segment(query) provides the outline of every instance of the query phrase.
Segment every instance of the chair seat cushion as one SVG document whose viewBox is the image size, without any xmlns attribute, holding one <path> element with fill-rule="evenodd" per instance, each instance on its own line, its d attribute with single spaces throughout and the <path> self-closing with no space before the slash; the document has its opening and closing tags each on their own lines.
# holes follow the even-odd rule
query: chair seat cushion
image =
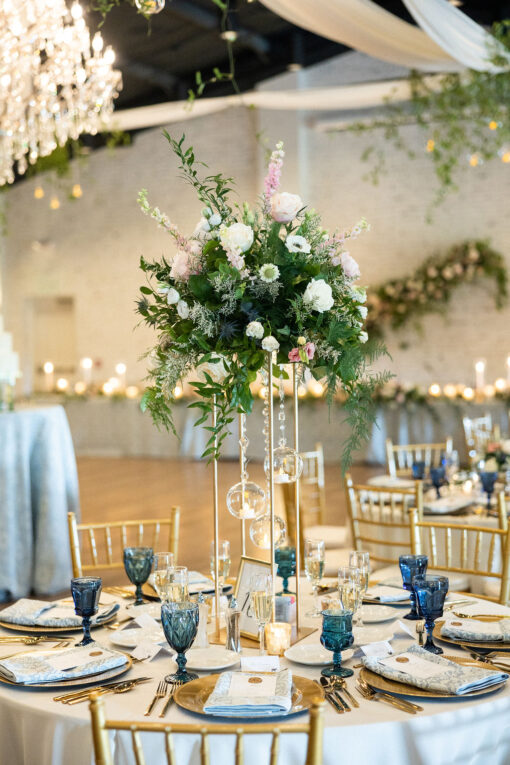
<svg viewBox="0 0 510 765">
<path fill-rule="evenodd" d="M 449 590 L 453 592 L 460 591 L 469 591 L 470 587 L 470 576 L 466 574 L 448 572 L 434 569 L 430 571 L 430 574 L 449 577 Z M 382 581 L 385 579 L 401 579 L 400 567 L 396 564 L 375 570 L 374 573 L 373 578 L 378 581 Z"/>
<path fill-rule="evenodd" d="M 348 528 L 345 526 L 321 525 L 313 525 L 305 528 L 304 533 L 305 538 L 316 540 L 324 540 L 326 549 L 341 548 L 350 545 L 350 536 Z"/>
<path fill-rule="evenodd" d="M 324 576 L 331 577 L 331 576 L 336 577 L 338 574 L 338 570 L 340 566 L 349 566 L 349 549 L 326 549 L 325 554 L 325 565 Z"/>
</svg>

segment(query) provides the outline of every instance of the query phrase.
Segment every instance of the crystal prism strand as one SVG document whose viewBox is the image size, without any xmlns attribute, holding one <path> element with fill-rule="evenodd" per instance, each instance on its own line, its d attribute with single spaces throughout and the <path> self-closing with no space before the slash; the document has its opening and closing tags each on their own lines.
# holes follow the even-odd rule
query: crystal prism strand
<svg viewBox="0 0 510 765">
<path fill-rule="evenodd" d="M 280 432 L 279 445 L 274 451 L 272 458 L 273 460 L 273 473 L 275 484 L 291 483 L 295 482 L 301 474 L 303 467 L 303 461 L 299 454 L 293 449 L 286 446 L 285 425 L 285 398 L 283 374 L 284 374 L 284 367 L 280 364 L 279 390 L 280 402 L 278 419 Z M 266 475 L 269 476 L 269 462 L 267 456 L 264 464 Z"/>
<path fill-rule="evenodd" d="M 240 463 L 241 475 L 241 481 L 230 488 L 227 494 L 226 502 L 228 510 L 233 516 L 242 520 L 257 518 L 264 514 L 265 510 L 265 494 L 263 489 L 255 483 L 248 480 L 249 476 L 246 468 L 247 460 L 246 452 L 249 445 L 249 440 L 246 434 L 246 414 L 240 415 L 240 435 L 239 442 L 241 453 Z"/>
</svg>

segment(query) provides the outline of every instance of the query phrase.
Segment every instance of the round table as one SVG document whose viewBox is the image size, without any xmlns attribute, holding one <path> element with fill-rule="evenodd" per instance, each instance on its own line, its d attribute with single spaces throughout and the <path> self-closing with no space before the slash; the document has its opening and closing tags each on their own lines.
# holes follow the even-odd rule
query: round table
<svg viewBox="0 0 510 765">
<path fill-rule="evenodd" d="M 324 765 L 338 765 L 341 761 L 362 765 L 499 765 L 506 765 L 510 760 L 510 681 L 502 690 L 477 698 L 417 702 L 424 706 L 424 711 L 413 716 L 380 702 L 368 701 L 358 695 L 352 677 L 347 684 L 360 703 L 360 708 L 339 716 L 328 703 L 325 712 Z M 17 765 L 90 765 L 93 760 L 88 703 L 69 706 L 52 701 L 60 690 L 20 689 L 0 684 L 0 734 L 2 742 L 2 762 Z M 134 665 L 126 677 L 149 676 L 155 678 L 124 695 L 104 695 L 107 718 L 158 721 L 158 708 L 149 719 L 142 715 L 155 691 L 157 683 L 174 666 L 169 656 L 161 654 L 151 662 Z M 304 735 L 282 735 L 279 765 L 304 765 L 305 750 Z M 269 737 L 247 737 L 245 744 L 245 765 L 264 765 L 269 762 Z M 178 765 L 199 765 L 198 736 L 176 736 L 176 749 Z M 396 617 L 393 621 L 371 627 L 376 632 L 396 635 L 392 644 L 395 650 L 403 649 L 414 641 L 399 628 L 398 621 L 407 609 L 395 607 Z M 233 761 L 233 737 L 215 736 L 211 740 L 211 765 L 230 765 Z M 147 761 L 151 765 L 166 765 L 162 735 L 141 734 Z M 113 732 L 115 765 L 133 765 L 129 734 Z M 195 723 L 206 719 L 186 712 L 173 703 L 164 721 Z M 320 668 L 293 664 L 282 658 L 281 664 L 292 668 L 293 673 L 316 679 L 320 676 Z M 96 639 L 108 645 L 111 632 L 102 628 L 94 632 Z M 463 654 L 458 648 L 443 644 L 446 654 Z M 319 631 L 306 637 L 306 642 L 318 642 Z M 354 658 L 345 663 L 349 666 L 359 661 Z M 243 649 L 248 653 L 257 653 L 252 649 Z"/>
<path fill-rule="evenodd" d="M 63 406 L 41 408 L 30 408 L 0 413 L 0 529 L 0 599 L 13 599 L 28 595 L 32 590 L 37 594 L 49 594 L 61 591 L 69 586 L 71 564 L 67 533 L 67 512 L 78 512 L 79 504 L 77 470 L 70 430 Z"/>
</svg>

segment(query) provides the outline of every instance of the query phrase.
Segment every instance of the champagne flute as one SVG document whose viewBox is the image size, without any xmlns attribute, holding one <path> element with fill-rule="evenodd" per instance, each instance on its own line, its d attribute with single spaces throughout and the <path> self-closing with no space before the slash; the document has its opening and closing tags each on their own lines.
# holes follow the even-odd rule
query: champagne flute
<svg viewBox="0 0 510 765">
<path fill-rule="evenodd" d="M 252 578 L 250 584 L 250 599 L 253 612 L 259 626 L 259 639 L 260 647 L 259 652 L 261 656 L 266 654 L 264 638 L 265 625 L 271 620 L 273 611 L 272 590 L 272 578 L 270 574 L 259 574 Z"/>
<path fill-rule="evenodd" d="M 321 616 L 321 611 L 318 605 L 318 588 L 324 572 L 325 558 L 325 542 L 322 540 L 317 540 L 305 539 L 304 546 L 304 554 L 305 572 L 307 579 L 311 582 L 314 596 L 314 606 L 312 610 L 306 613 L 306 616 L 316 618 Z"/>
<path fill-rule="evenodd" d="M 170 552 L 157 552 L 154 557 L 153 576 L 154 574 L 154 587 L 157 592 L 162 603 L 168 601 L 168 587 L 170 580 L 170 569 L 174 568 L 174 554 Z"/>
<path fill-rule="evenodd" d="M 166 603 L 182 603 L 189 600 L 188 577 L 188 569 L 184 566 L 175 566 L 171 568 L 168 568 L 168 582 L 166 586 Z"/>
<path fill-rule="evenodd" d="M 362 575 L 360 570 L 352 566 L 344 566 L 339 568 L 338 573 L 338 583 L 340 603 L 343 610 L 351 611 L 354 616 L 358 611 L 358 619 L 360 620 L 359 612 L 361 604 L 363 589 Z"/>
<path fill-rule="evenodd" d="M 366 592 L 368 588 L 370 569 L 370 558 L 368 552 L 360 551 L 351 551 L 349 555 L 349 565 L 358 569 L 360 573 L 362 595 Z M 358 615 L 358 626 L 363 627 L 363 622 L 361 608 Z"/>
<path fill-rule="evenodd" d="M 231 565 L 230 546 L 230 542 L 227 540 L 221 540 L 218 544 L 218 579 L 220 590 L 223 588 L 225 581 L 229 574 Z M 210 547 L 210 571 L 212 579 L 215 580 L 215 553 L 214 540 Z"/>
</svg>

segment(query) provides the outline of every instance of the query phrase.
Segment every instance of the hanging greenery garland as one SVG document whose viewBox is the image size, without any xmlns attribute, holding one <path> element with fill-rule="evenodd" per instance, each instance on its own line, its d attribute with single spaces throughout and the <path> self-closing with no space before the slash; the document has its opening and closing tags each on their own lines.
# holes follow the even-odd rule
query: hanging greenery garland
<svg viewBox="0 0 510 765">
<path fill-rule="evenodd" d="M 478 283 L 483 278 L 494 280 L 494 297 L 496 308 L 501 308 L 507 298 L 507 272 L 503 256 L 494 250 L 485 241 L 465 242 L 452 248 L 445 256 L 435 256 L 429 259 L 410 276 L 391 280 L 370 290 L 367 302 L 368 311 L 366 326 L 369 334 L 382 336 L 387 327 L 398 329 L 409 324 L 413 319 L 419 327 L 419 321 L 426 313 L 437 312 L 444 313 L 452 294 L 457 287 L 466 283 Z"/>
</svg>

